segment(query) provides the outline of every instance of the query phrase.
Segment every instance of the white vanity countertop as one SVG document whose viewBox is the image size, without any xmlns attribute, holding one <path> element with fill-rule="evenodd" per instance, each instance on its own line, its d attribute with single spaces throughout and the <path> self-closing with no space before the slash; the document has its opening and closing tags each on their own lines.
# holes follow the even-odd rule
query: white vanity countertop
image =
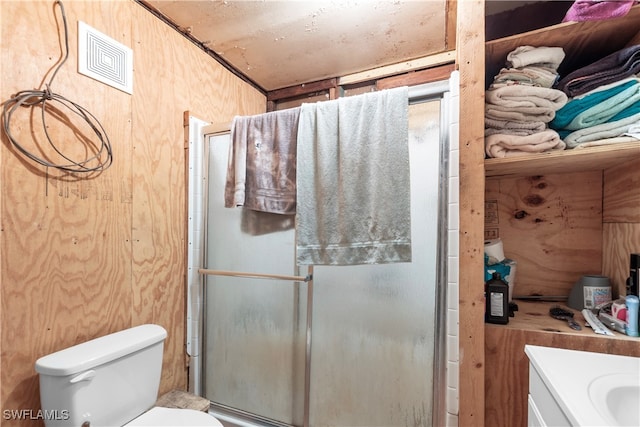
<svg viewBox="0 0 640 427">
<path fill-rule="evenodd" d="M 576 426 L 600 426 L 609 425 L 609 421 L 591 402 L 591 398 L 589 394 L 589 385 L 596 379 L 608 375 L 623 374 L 640 383 L 640 358 L 537 346 L 525 345 L 525 351 L 530 361 L 571 423 Z M 637 411 L 638 407 L 625 409 L 632 411 Z"/>
</svg>

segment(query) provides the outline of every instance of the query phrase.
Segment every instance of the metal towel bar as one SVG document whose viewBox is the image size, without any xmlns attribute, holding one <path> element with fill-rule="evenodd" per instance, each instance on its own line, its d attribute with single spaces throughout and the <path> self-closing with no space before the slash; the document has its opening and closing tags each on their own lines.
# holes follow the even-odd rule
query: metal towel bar
<svg viewBox="0 0 640 427">
<path fill-rule="evenodd" d="M 243 272 L 235 271 L 221 270 L 199 269 L 199 273 L 207 275 L 230 276 L 237 277 L 254 278 L 258 278 L 280 280 L 289 280 L 294 281 L 309 282 L 312 278 L 311 274 L 305 276 L 282 275 L 259 273 Z"/>
</svg>

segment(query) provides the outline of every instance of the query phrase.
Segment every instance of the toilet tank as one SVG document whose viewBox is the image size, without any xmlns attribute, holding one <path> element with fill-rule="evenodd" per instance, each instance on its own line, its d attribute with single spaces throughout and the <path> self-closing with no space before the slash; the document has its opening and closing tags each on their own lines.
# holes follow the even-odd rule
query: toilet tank
<svg viewBox="0 0 640 427">
<path fill-rule="evenodd" d="M 35 368 L 39 375 L 42 414 L 47 427 L 58 426 L 73 426 L 78 427 L 89 421 L 91 427 L 103 426 L 107 427 L 122 426 L 152 407 L 157 399 L 162 367 L 163 346 L 167 333 L 165 329 L 157 325 L 148 324 L 131 328 L 70 347 L 43 357 L 37 360 Z"/>
</svg>

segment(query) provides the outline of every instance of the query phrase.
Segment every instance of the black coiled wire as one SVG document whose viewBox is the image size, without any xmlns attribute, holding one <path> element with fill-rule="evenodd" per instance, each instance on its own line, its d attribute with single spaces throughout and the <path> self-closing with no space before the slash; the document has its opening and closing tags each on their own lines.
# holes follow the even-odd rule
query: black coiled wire
<svg viewBox="0 0 640 427">
<path fill-rule="evenodd" d="M 83 107 L 52 91 L 51 86 L 54 79 L 59 70 L 69 57 L 68 29 L 64 7 L 61 1 L 57 0 L 56 4 L 60 7 L 64 25 L 65 47 L 65 56 L 55 69 L 49 81 L 45 86 L 45 90 L 25 90 L 17 93 L 3 103 L 2 119 L 4 132 L 14 147 L 28 158 L 44 166 L 58 169 L 67 172 L 85 173 L 98 172 L 106 169 L 112 164 L 113 158 L 111 145 L 105 130 L 97 118 Z M 48 108 L 49 103 L 57 103 L 63 106 L 67 110 L 83 119 L 94 132 L 97 137 L 97 142 L 89 141 L 84 138 L 88 150 L 92 155 L 80 161 L 71 159 L 56 145 L 50 137 L 46 120 L 47 113 L 63 121 L 68 121 L 61 110 L 52 106 Z M 62 163 L 54 163 L 42 157 L 37 156 L 22 146 L 13 136 L 11 130 L 11 122 L 13 113 L 21 107 L 40 108 L 43 128 L 47 140 L 55 152 L 59 154 L 66 162 Z"/>
</svg>

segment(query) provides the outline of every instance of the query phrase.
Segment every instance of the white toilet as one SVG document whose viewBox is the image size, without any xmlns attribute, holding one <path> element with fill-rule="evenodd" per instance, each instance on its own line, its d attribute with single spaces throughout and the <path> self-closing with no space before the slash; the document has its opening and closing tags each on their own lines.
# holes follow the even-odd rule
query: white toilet
<svg viewBox="0 0 640 427">
<path fill-rule="evenodd" d="M 126 426 L 223 426 L 218 420 L 209 414 L 197 410 L 153 407 L 156 401 L 160 382 L 164 341 L 168 333 L 159 325 L 146 324 L 108 335 L 44 356 L 36 361 L 35 369 L 39 373 L 41 404 L 46 426 L 103 427 Z"/>
</svg>

